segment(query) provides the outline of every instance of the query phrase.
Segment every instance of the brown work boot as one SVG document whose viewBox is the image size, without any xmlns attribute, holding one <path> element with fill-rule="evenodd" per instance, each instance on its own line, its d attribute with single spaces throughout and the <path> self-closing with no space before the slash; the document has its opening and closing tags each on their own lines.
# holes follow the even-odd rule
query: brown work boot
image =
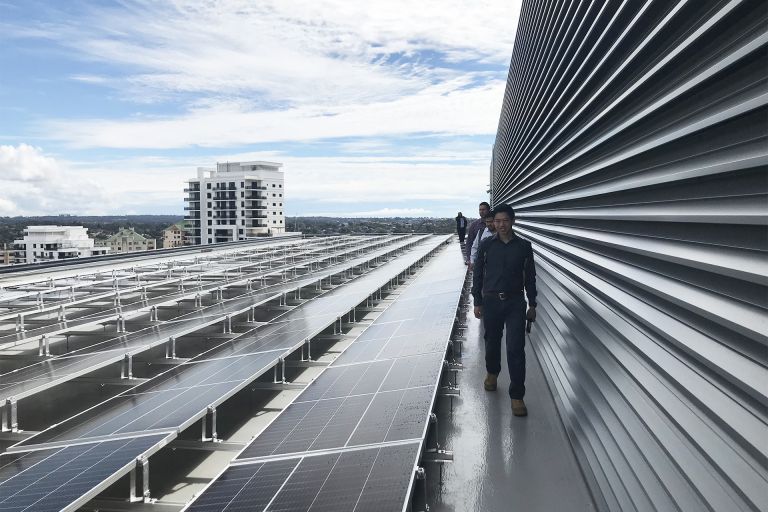
<svg viewBox="0 0 768 512">
<path fill-rule="evenodd" d="M 486 391 L 495 391 L 497 388 L 497 375 L 488 373 L 484 381 L 484 387 Z"/>
<path fill-rule="evenodd" d="M 527 416 L 527 409 L 525 404 L 522 399 L 512 399 L 511 404 L 513 415 L 520 417 Z"/>
</svg>

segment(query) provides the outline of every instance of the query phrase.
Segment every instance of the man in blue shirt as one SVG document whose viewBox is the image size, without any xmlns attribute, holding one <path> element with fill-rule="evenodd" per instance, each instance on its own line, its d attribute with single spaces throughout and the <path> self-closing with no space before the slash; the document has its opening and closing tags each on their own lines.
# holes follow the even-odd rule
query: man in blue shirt
<svg viewBox="0 0 768 512">
<path fill-rule="evenodd" d="M 527 409 L 523 399 L 525 392 L 525 320 L 534 321 L 536 316 L 536 288 L 535 269 L 531 243 L 517 236 L 512 229 L 515 216 L 514 211 L 509 205 L 503 205 L 494 211 L 495 235 L 482 241 L 478 250 L 474 266 L 472 293 L 474 300 L 474 313 L 477 318 L 483 318 L 485 330 L 485 354 L 487 374 L 484 384 L 485 390 L 494 391 L 497 386 L 497 377 L 501 370 L 501 338 L 506 325 L 506 352 L 511 381 L 509 391 L 512 402 L 512 411 L 515 416 L 527 416 Z M 527 312 L 524 291 L 527 296 Z"/>
</svg>

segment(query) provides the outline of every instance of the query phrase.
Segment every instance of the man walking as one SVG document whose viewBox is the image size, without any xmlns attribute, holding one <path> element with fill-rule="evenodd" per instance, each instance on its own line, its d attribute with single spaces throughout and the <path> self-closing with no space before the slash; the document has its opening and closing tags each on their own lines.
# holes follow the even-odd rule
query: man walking
<svg viewBox="0 0 768 512">
<path fill-rule="evenodd" d="M 481 202 L 479 205 L 479 218 L 472 222 L 469 227 L 468 234 L 468 242 L 466 246 L 465 257 L 465 263 L 471 267 L 471 251 L 477 232 L 481 230 L 484 225 L 484 219 L 487 214 L 490 213 L 490 205 L 486 202 Z"/>
<path fill-rule="evenodd" d="M 489 212 L 484 218 L 485 224 L 484 228 L 479 231 L 471 247 L 470 264 L 474 265 L 479 247 L 480 243 L 487 238 L 493 236 L 496 232 L 494 221 L 494 216 L 493 212 Z"/>
<path fill-rule="evenodd" d="M 481 242 L 477 252 L 473 277 L 472 293 L 474 300 L 474 315 L 484 319 L 485 335 L 485 354 L 487 375 L 483 385 L 487 391 L 496 391 L 497 377 L 501 370 L 501 338 L 506 325 L 506 348 L 507 362 L 511 380 L 509 390 L 512 403 L 512 411 L 515 416 L 527 416 L 527 409 L 523 399 L 525 392 L 525 320 L 534 321 L 536 316 L 536 282 L 532 248 L 529 242 L 518 237 L 512 230 L 515 217 L 514 211 L 508 204 L 495 209 L 494 222 L 497 234 Z M 528 301 L 527 313 L 524 291 Z"/>
<path fill-rule="evenodd" d="M 460 245 L 464 243 L 467 226 L 467 219 L 463 216 L 462 212 L 458 212 L 457 218 L 455 217 L 457 233 L 458 233 Z"/>
</svg>

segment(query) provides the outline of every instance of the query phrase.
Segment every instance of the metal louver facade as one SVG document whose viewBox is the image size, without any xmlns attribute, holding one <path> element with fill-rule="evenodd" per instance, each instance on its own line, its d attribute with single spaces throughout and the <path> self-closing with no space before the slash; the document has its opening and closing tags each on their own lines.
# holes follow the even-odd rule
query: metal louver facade
<svg viewBox="0 0 768 512">
<path fill-rule="evenodd" d="M 542 363 L 576 454 L 600 510 L 643 511 L 768 510 L 768 363 L 767 333 L 768 262 L 767 253 L 768 71 L 768 4 L 763 1 L 526 1 L 522 10 L 492 159 L 491 203 L 510 203 L 517 212 L 516 232 L 534 242 L 541 304 L 530 344 Z"/>
</svg>

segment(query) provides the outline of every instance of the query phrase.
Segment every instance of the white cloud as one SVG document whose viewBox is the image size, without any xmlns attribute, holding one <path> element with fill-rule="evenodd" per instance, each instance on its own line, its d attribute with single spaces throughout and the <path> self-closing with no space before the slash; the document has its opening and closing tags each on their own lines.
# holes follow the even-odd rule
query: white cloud
<svg viewBox="0 0 768 512">
<path fill-rule="evenodd" d="M 395 0 L 360 2 L 344 0 L 184 1 L 139 0 L 122 2 L 115 7 L 92 7 L 81 17 L 48 25 L 45 34 L 84 60 L 100 62 L 120 71 L 110 76 L 87 72 L 71 74 L 70 78 L 82 83 L 115 87 L 124 98 L 137 103 L 173 101 L 182 111 L 171 115 L 137 115 L 116 119 L 61 119 L 41 123 L 41 136 L 79 147 L 140 148 L 227 147 L 264 142 L 414 133 L 485 134 L 495 133 L 519 4 L 508 0 L 490 0 L 479 4 L 470 0 Z M 456 63 L 471 63 L 472 73 Z M 493 65 L 487 70 L 476 67 L 482 63 Z"/>
<path fill-rule="evenodd" d="M 41 154 L 40 149 L 23 143 L 17 146 L 5 145 L 0 145 L 0 180 L 30 182 L 42 181 L 53 177 L 58 171 L 58 164 L 53 158 L 47 157 Z"/>
<path fill-rule="evenodd" d="M 227 102 L 205 106 L 178 117 L 148 118 L 125 120 L 62 120 L 45 123 L 42 128 L 48 137 L 64 141 L 75 147 L 143 148 L 222 147 L 281 141 L 304 141 L 328 138 L 353 137 L 366 137 L 415 133 L 432 133 L 474 135 L 495 133 L 504 89 L 504 82 L 500 80 L 476 88 L 460 89 L 456 83 L 442 84 L 430 87 L 416 94 L 391 101 L 337 107 L 331 111 L 314 107 L 298 107 L 286 110 L 248 111 L 238 102 Z"/>
<path fill-rule="evenodd" d="M 99 213 L 107 210 L 110 205 L 108 190 L 97 180 L 85 179 L 67 166 L 63 165 L 54 158 L 44 154 L 40 148 L 21 143 L 17 146 L 0 145 L 0 214 L 9 216 L 67 212 L 88 213 Z"/>
</svg>

